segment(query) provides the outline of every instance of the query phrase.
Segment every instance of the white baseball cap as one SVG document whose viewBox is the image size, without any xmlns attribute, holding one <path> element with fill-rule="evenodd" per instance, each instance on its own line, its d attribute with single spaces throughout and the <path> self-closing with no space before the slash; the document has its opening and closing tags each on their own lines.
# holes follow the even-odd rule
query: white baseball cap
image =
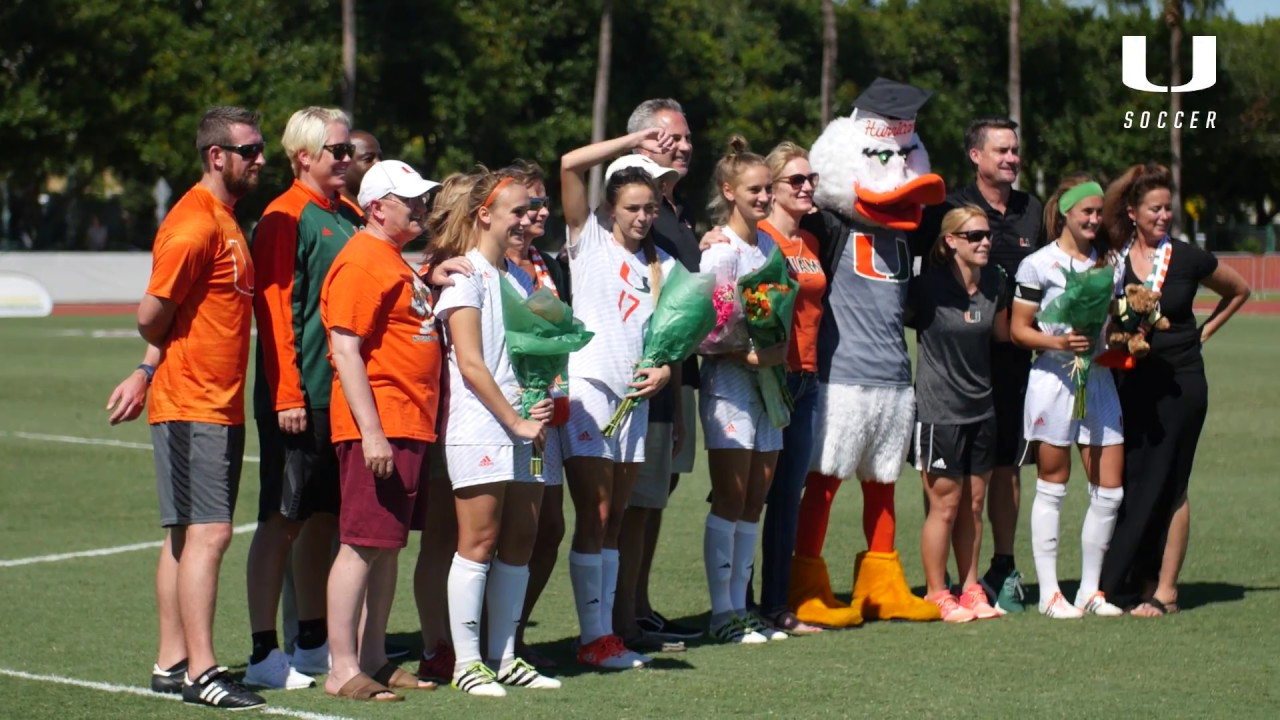
<svg viewBox="0 0 1280 720">
<path fill-rule="evenodd" d="M 363 178 L 358 196 L 358 203 L 361 208 L 367 208 L 370 202 L 392 193 L 403 198 L 415 198 L 424 195 L 432 189 L 439 186 L 439 183 L 422 178 L 419 173 L 406 163 L 394 160 L 383 160 L 371 166 Z"/>
<path fill-rule="evenodd" d="M 617 158 L 607 167 L 604 178 L 606 183 L 614 173 L 627 168 L 643 168 L 654 180 L 678 179 L 678 171 L 673 168 L 666 168 L 659 165 L 649 157 L 638 153 L 632 153 Z"/>
</svg>

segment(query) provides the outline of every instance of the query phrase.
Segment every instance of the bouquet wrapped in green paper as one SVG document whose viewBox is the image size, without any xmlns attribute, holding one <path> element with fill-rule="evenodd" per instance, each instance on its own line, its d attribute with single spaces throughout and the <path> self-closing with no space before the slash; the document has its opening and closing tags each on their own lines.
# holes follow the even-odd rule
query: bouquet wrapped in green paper
<svg viewBox="0 0 1280 720">
<path fill-rule="evenodd" d="M 1065 284 L 1064 292 L 1037 313 L 1037 319 L 1043 323 L 1056 323 L 1068 325 L 1075 333 L 1095 340 L 1099 338 L 1108 316 L 1111 302 L 1114 292 L 1114 273 L 1111 267 L 1091 268 L 1081 272 L 1069 267 L 1063 269 Z M 1072 362 L 1070 375 L 1075 387 L 1075 402 L 1071 419 L 1084 419 L 1087 409 L 1087 381 L 1093 361 L 1092 351 L 1077 354 Z"/>
<path fill-rule="evenodd" d="M 716 278 L 708 274 L 689 272 L 677 263 L 663 284 L 654 310 L 645 328 L 643 355 L 637 364 L 637 369 L 655 367 L 684 361 L 715 327 L 717 315 L 712 299 Z M 619 425 L 639 400 L 628 397 L 621 402 L 603 432 L 604 437 L 612 437 Z"/>
<path fill-rule="evenodd" d="M 521 388 L 521 416 L 529 419 L 531 407 L 549 396 L 549 389 L 567 373 L 569 354 L 582 348 L 593 338 L 593 333 L 586 330 L 582 322 L 574 318 L 572 309 L 544 287 L 526 298 L 521 296 L 509 280 L 504 280 L 501 284 L 505 336 L 510 362 Z M 542 472 L 542 454 L 535 449 L 530 469 L 536 476 Z"/>
<path fill-rule="evenodd" d="M 788 342 L 799 283 L 790 276 L 787 265 L 780 250 L 775 246 L 765 263 L 758 269 L 739 278 L 738 285 L 748 334 L 755 348 L 762 349 Z M 758 376 L 763 399 L 772 424 L 779 429 L 789 425 L 790 413 L 794 410 L 794 400 L 787 385 L 785 364 L 759 369 Z"/>
</svg>

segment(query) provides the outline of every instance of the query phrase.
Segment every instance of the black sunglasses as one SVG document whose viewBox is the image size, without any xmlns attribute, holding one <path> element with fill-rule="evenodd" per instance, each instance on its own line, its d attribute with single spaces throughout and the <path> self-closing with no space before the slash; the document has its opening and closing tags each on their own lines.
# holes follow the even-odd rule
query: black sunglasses
<svg viewBox="0 0 1280 720">
<path fill-rule="evenodd" d="M 528 198 L 528 206 L 529 212 L 539 212 L 543 207 L 547 207 L 549 203 L 549 197 L 531 197 Z"/>
<path fill-rule="evenodd" d="M 962 237 L 968 241 L 975 243 L 991 239 L 992 235 L 991 230 L 972 230 L 968 231 L 961 231 L 952 233 L 953 236 Z"/>
<path fill-rule="evenodd" d="M 802 189 L 806 181 L 810 183 L 811 187 L 816 188 L 820 178 L 820 174 L 815 172 L 808 175 L 800 174 L 796 174 L 778 179 L 775 183 L 788 183 L 795 191 Z"/>
<path fill-rule="evenodd" d="M 355 151 L 354 143 L 347 143 L 338 143 L 322 146 L 322 149 L 327 150 L 331 153 L 336 161 L 342 161 L 349 157 L 354 157 Z"/>
<path fill-rule="evenodd" d="M 225 151 L 237 154 L 247 161 L 251 161 L 255 159 L 263 153 L 265 148 L 265 143 L 255 143 L 253 144 L 229 145 L 215 144 L 204 147 L 202 152 L 206 152 L 213 147 L 217 147 Z"/>
</svg>

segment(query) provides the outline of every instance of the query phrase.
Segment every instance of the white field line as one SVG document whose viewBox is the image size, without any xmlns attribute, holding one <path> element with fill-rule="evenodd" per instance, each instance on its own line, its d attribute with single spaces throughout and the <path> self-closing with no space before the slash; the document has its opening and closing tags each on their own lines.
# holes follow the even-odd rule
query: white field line
<svg viewBox="0 0 1280 720">
<path fill-rule="evenodd" d="M 8 437 L 36 441 L 105 446 L 149 451 L 153 449 L 152 444 L 148 443 L 131 442 L 105 438 L 94 438 L 15 431 L 0 431 L 0 437 Z M 261 459 L 257 456 L 247 455 L 243 457 L 243 462 L 256 463 Z"/>
<path fill-rule="evenodd" d="M 152 541 L 111 547 L 46 555 L 6 560 L 0 560 L 0 568 L 12 567 L 90 557 L 104 556 L 149 549 L 157 549 L 163 546 L 163 541 Z M 256 523 L 249 523 L 233 527 L 233 534 L 241 534 L 251 532 L 256 529 Z"/>
<path fill-rule="evenodd" d="M 161 700 L 180 701 L 181 697 L 177 695 L 155 693 L 145 688 L 84 680 L 58 675 L 36 674 L 0 667 L 0 675 L 31 681 L 59 684 L 119 694 L 127 694 Z M 351 720 L 342 716 L 324 714 L 268 705 L 258 711 L 264 714 L 296 718 L 303 720 Z"/>
</svg>

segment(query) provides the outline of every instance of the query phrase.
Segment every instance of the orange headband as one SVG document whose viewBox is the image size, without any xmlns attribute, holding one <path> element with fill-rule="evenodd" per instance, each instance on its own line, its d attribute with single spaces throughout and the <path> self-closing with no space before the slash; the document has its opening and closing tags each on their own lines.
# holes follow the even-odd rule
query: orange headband
<svg viewBox="0 0 1280 720">
<path fill-rule="evenodd" d="M 493 202 L 502 189 L 513 181 L 513 177 L 509 176 L 504 176 L 495 186 L 482 204 L 481 208 L 488 208 Z"/>
</svg>

